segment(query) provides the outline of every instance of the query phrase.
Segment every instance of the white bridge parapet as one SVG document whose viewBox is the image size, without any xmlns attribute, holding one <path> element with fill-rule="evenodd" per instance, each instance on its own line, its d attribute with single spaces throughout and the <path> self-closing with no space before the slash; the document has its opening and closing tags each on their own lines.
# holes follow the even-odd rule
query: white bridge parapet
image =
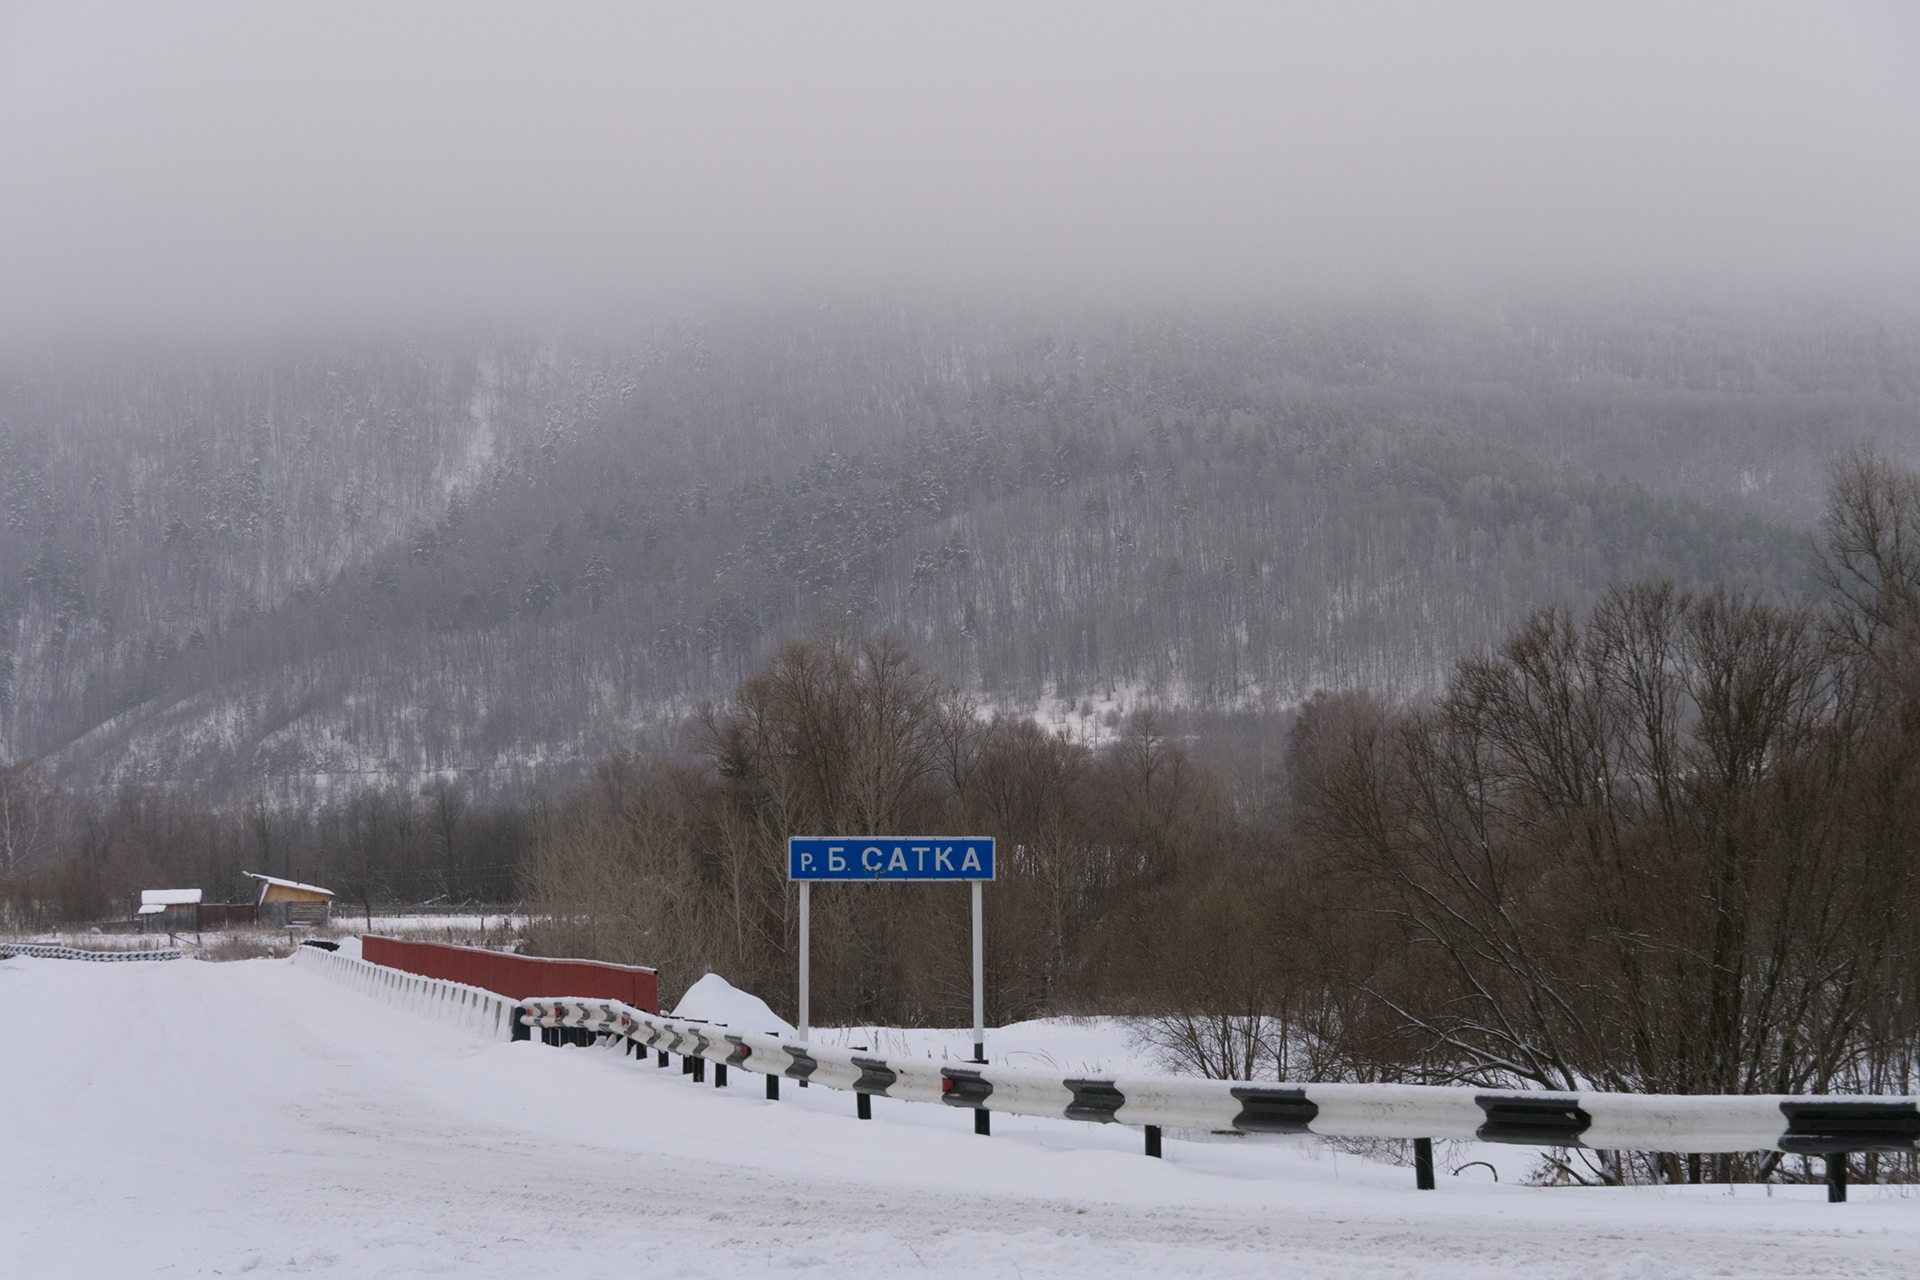
<svg viewBox="0 0 1920 1280">
<path fill-rule="evenodd" d="M 416 975 L 304 944 L 295 950 L 294 963 L 389 1004 L 461 1028 L 489 1041 L 512 1039 L 517 1002 L 496 993 L 458 983 Z"/>
</svg>

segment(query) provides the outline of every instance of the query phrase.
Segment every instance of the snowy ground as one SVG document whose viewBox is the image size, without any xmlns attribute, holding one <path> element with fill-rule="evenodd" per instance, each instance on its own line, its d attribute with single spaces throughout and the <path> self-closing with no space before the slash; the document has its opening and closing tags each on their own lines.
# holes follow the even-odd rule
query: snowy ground
<svg viewBox="0 0 1920 1280">
<path fill-rule="evenodd" d="M 761 1077 L 737 1073 L 726 1091 L 602 1050 L 483 1043 L 357 995 L 287 961 L 109 965 L 23 959 L 0 961 L 0 1254 L 8 1277 L 89 1277 L 296 1272 L 354 1276 L 581 1276 L 922 1275 L 1031 1277 L 1157 1273 L 1220 1276 L 1454 1277 L 1911 1276 L 1920 1270 L 1920 1199 L 1858 1186 L 1853 1204 L 1828 1207 L 1820 1187 L 1546 1190 L 1443 1177 L 1439 1192 L 1415 1192 L 1411 1174 L 1291 1138 L 1169 1142 L 1165 1161 L 1144 1159 L 1134 1129 L 996 1116 L 993 1138 L 973 1136 L 970 1113 L 876 1098 L 872 1123 L 857 1122 L 849 1094 L 786 1085 L 781 1103 L 763 1101 Z"/>
<path fill-rule="evenodd" d="M 367 929 L 364 918 L 336 911 L 329 926 L 321 929 L 267 925 L 246 925 L 207 930 L 197 935 L 191 931 L 169 933 L 163 929 L 148 932 L 110 933 L 83 926 L 2 933 L 0 940 L 64 945 L 89 950 L 176 949 L 220 959 L 238 958 L 221 952 L 227 948 L 267 948 L 282 956 L 303 937 L 347 938 L 357 947 L 359 935 L 369 932 L 407 940 L 443 942 L 463 946 L 512 944 L 522 936 L 528 919 L 524 914 L 460 915 L 403 914 L 373 917 L 373 929 Z"/>
</svg>

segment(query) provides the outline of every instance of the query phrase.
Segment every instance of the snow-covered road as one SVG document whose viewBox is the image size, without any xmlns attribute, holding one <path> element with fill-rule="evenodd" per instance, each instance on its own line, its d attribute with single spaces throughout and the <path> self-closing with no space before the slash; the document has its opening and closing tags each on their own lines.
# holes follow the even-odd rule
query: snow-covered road
<svg viewBox="0 0 1920 1280">
<path fill-rule="evenodd" d="M 849 1094 L 787 1087 L 782 1103 L 765 1102 L 757 1075 L 722 1091 L 607 1051 L 485 1043 L 354 994 L 286 961 L 109 965 L 17 959 L 0 962 L 0 1275 L 26 1278 L 305 1272 L 350 1276 L 743 1276 L 778 1273 L 986 1276 L 1135 1275 L 1423 1277 L 1913 1276 L 1920 1273 L 1920 1197 L 1856 1186 L 1854 1203 L 1828 1207 L 1819 1188 L 1546 1190 L 1445 1179 L 1439 1192 L 1414 1192 L 1411 1174 L 1291 1139 L 1169 1143 L 1163 1162 L 1139 1155 L 1137 1130 L 997 1116 L 992 1139 L 974 1137 L 969 1113 L 876 1098 L 872 1123 L 857 1122 Z"/>
</svg>

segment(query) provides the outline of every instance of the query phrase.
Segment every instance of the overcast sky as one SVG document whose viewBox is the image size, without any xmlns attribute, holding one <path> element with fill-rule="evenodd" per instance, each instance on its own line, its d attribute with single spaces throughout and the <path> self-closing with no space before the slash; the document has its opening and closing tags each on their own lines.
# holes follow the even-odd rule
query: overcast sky
<svg viewBox="0 0 1920 1280">
<path fill-rule="evenodd" d="M 1911 4 L 1466 4 L 818 3 L 741 6 L 445 3 L 23 4 L 0 0 L 0 333 L 18 336 L 144 328 L 587 316 L 829 288 L 905 285 L 1122 297 L 1286 296 L 1299 290 L 1712 283 L 1911 287 L 1920 277 L 1920 10 Z"/>
</svg>

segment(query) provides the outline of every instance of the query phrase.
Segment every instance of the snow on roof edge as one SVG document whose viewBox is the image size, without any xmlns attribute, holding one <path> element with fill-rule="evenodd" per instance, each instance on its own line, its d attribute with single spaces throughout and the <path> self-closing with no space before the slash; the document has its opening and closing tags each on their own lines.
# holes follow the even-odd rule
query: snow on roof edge
<svg viewBox="0 0 1920 1280">
<path fill-rule="evenodd" d="M 141 891 L 142 905 L 187 905 L 196 904 L 202 901 L 203 889 L 150 889 Z"/>
<path fill-rule="evenodd" d="M 264 885 L 273 885 L 323 894 L 330 897 L 335 896 L 332 890 L 318 886 L 270 876 L 258 873 L 242 872 L 244 876 L 261 881 Z"/>
</svg>

